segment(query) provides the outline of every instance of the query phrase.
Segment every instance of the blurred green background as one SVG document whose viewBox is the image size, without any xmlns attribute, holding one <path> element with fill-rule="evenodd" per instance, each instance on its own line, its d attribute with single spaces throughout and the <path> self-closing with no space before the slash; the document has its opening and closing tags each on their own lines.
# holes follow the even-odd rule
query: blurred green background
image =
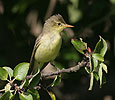
<svg viewBox="0 0 115 100">
<path fill-rule="evenodd" d="M 74 25 L 75 27 L 71 29 L 66 29 L 63 33 L 63 42 L 62 47 L 58 56 L 55 61 L 62 67 L 68 68 L 68 67 L 76 65 L 78 61 L 82 60 L 82 55 L 77 52 L 74 48 L 71 43 L 71 38 L 83 38 L 84 41 L 87 42 L 89 47 L 93 50 L 95 46 L 99 39 L 99 35 L 101 35 L 107 42 L 108 46 L 108 50 L 105 56 L 105 63 L 107 64 L 109 72 L 107 76 L 107 83 L 103 85 L 104 86 L 100 89 L 98 84 L 96 83 L 95 83 L 92 91 L 88 91 L 89 83 L 89 77 L 83 68 L 78 71 L 77 73 L 65 74 L 63 78 L 62 83 L 58 86 L 53 88 L 54 93 L 56 94 L 57 100 L 114 100 L 115 88 L 114 83 L 115 85 L 114 70 L 115 72 L 114 62 L 115 46 L 114 48 L 115 42 L 115 0 L 0 0 L 0 66 L 9 66 L 13 68 L 19 63 L 22 62 L 29 62 L 34 44 L 36 38 L 40 33 L 42 29 L 43 24 L 48 17 L 54 14 L 58 14 L 58 13 L 62 15 L 67 23 L 70 24 Z M 2 86 L 2 82 L 0 80 L 0 87 Z"/>
</svg>

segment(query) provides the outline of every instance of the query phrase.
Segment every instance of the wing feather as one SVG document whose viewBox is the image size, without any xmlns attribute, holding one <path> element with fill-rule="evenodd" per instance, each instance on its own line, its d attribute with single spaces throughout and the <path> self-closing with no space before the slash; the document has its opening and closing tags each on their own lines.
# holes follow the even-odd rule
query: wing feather
<svg viewBox="0 0 115 100">
<path fill-rule="evenodd" d="M 40 34 L 37 38 L 35 42 L 35 43 L 32 53 L 30 60 L 29 71 L 31 73 L 34 67 L 34 61 L 35 61 L 34 57 L 36 50 L 40 44 L 40 40 L 43 35 L 44 34 Z"/>
</svg>

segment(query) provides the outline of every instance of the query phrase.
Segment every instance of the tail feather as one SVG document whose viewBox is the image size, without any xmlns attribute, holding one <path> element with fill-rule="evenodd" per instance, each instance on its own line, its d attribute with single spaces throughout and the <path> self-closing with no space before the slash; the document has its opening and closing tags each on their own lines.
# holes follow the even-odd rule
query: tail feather
<svg viewBox="0 0 115 100">
<path fill-rule="evenodd" d="M 36 61 L 34 61 L 34 64 L 33 69 L 31 74 L 33 75 L 37 73 L 37 72 L 41 72 L 43 68 L 44 63 L 39 63 Z"/>
<path fill-rule="evenodd" d="M 39 70 L 39 66 L 40 66 L 37 61 L 34 61 L 34 62 L 33 66 L 34 64 L 33 69 L 31 75 L 32 73 L 32 75 L 37 73 Z"/>
</svg>

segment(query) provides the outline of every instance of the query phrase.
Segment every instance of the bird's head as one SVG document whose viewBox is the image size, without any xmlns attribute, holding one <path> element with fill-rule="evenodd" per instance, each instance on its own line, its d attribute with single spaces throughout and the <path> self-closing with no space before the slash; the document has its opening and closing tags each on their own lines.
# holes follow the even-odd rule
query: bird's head
<svg viewBox="0 0 115 100">
<path fill-rule="evenodd" d="M 66 24 L 66 23 L 63 18 L 60 14 L 58 14 L 56 15 L 51 16 L 48 20 L 45 21 L 44 28 L 46 28 L 48 30 L 52 31 L 61 32 L 64 28 L 69 27 L 74 27 L 71 25 Z"/>
</svg>

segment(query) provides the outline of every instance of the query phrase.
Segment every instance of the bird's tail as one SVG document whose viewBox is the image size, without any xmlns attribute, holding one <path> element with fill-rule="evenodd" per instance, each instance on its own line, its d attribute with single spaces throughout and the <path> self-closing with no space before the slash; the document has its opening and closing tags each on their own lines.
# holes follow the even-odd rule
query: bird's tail
<svg viewBox="0 0 115 100">
<path fill-rule="evenodd" d="M 41 71 L 42 67 L 44 64 L 45 63 L 39 63 L 36 61 L 34 61 L 34 66 L 32 71 L 32 75 L 36 74 L 36 73 Z"/>
<path fill-rule="evenodd" d="M 37 74 L 35 73 L 40 72 L 45 68 L 48 63 L 39 63 L 35 60 L 31 62 L 30 63 L 29 74 L 32 75 Z"/>
<path fill-rule="evenodd" d="M 31 71 L 32 76 L 33 75 L 37 73 L 39 69 L 38 70 L 39 66 L 39 65 L 37 61 L 34 61 L 32 73 Z"/>
</svg>

